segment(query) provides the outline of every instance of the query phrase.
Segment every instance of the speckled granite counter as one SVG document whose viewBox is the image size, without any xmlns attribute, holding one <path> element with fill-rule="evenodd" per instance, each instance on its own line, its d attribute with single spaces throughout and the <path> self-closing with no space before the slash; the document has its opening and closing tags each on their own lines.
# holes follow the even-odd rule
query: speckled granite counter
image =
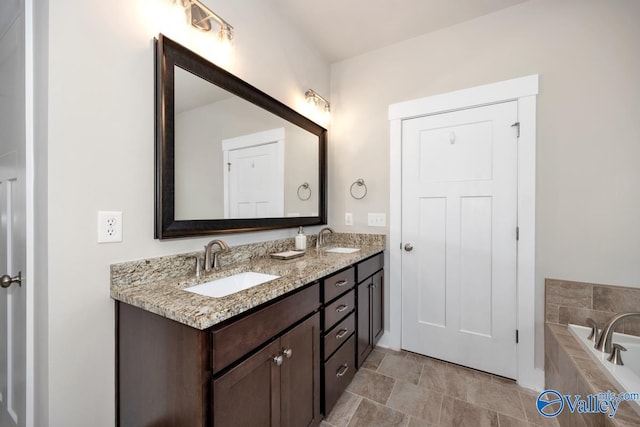
<svg viewBox="0 0 640 427">
<path fill-rule="evenodd" d="M 359 247 L 360 251 L 349 254 L 328 253 L 322 250 L 316 252 L 314 235 L 308 241 L 309 248 L 303 257 L 285 261 L 268 258 L 269 253 L 293 249 L 293 238 L 235 247 L 219 258 L 223 267 L 218 271 L 205 274 L 199 279 L 194 276 L 195 257 L 202 257 L 202 252 L 198 252 L 111 265 L 111 298 L 135 306 L 199 329 L 206 329 L 216 324 L 303 286 L 380 252 L 385 249 L 385 235 L 335 233 L 328 236 L 327 248 L 338 246 Z M 239 273 L 246 271 L 251 271 L 282 276 L 277 279 L 222 298 L 214 298 L 183 291 L 187 287 Z"/>
</svg>

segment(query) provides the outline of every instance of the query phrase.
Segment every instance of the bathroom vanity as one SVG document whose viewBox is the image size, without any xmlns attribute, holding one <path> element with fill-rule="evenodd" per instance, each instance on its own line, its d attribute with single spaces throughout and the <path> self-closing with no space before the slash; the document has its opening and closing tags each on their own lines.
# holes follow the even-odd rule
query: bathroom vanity
<svg viewBox="0 0 640 427">
<path fill-rule="evenodd" d="M 144 284 L 115 280 L 112 268 L 112 297 L 116 299 L 117 419 L 121 426 L 156 425 L 225 426 L 269 425 L 274 426 L 315 426 L 330 411 L 353 377 L 355 372 L 382 333 L 382 324 L 384 244 L 360 244 L 359 251 L 349 254 L 335 254 L 310 248 L 304 257 L 288 261 L 279 261 L 263 258 L 235 264 L 214 274 L 234 274 L 239 270 L 247 269 L 277 274 L 280 278 L 222 298 L 210 298 L 184 291 L 185 287 L 207 279 L 157 279 Z"/>
</svg>

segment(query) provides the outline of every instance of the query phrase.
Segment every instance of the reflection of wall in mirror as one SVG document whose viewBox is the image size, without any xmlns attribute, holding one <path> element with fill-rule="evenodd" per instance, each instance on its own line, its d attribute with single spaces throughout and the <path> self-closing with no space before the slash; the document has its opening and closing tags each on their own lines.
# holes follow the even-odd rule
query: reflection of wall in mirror
<svg viewBox="0 0 640 427">
<path fill-rule="evenodd" d="M 175 120 L 175 220 L 198 219 L 224 219 L 223 160 L 221 141 L 225 139 L 285 126 L 285 216 L 317 216 L 319 203 L 318 196 L 319 181 L 318 172 L 318 141 L 316 136 L 244 100 L 233 97 L 176 114 Z M 312 190 L 311 199 L 302 202 L 298 197 L 297 190 L 302 182 L 308 182 Z"/>
</svg>

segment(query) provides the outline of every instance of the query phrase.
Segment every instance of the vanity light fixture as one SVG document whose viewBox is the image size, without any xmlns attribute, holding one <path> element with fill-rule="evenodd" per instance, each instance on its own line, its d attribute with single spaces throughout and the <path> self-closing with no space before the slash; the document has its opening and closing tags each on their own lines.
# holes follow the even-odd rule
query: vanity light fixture
<svg viewBox="0 0 640 427">
<path fill-rule="evenodd" d="M 324 104 L 323 109 L 325 113 L 330 113 L 330 103 L 316 92 L 312 89 L 308 89 L 305 93 L 305 99 L 308 103 L 312 104 L 318 108 L 320 108 L 320 104 Z"/>
<path fill-rule="evenodd" d="M 233 39 L 233 28 L 228 22 L 212 11 L 199 0 L 174 0 L 176 4 L 182 6 L 185 12 L 187 20 L 192 26 L 204 32 L 211 31 L 213 27 L 212 20 L 216 21 L 220 27 L 220 29 L 217 34 L 218 39 L 224 43 L 230 44 Z"/>
</svg>

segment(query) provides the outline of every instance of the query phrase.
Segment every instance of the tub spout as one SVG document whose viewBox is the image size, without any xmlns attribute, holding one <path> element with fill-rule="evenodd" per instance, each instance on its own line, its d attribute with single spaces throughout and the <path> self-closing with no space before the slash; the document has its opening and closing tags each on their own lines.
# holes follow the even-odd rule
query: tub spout
<svg viewBox="0 0 640 427">
<path fill-rule="evenodd" d="M 631 312 L 629 313 L 625 313 L 619 314 L 611 318 L 603 328 L 597 341 L 595 348 L 600 351 L 607 353 L 612 353 L 612 338 L 615 327 L 623 320 L 627 318 L 636 317 L 640 317 L 640 312 Z"/>
</svg>

